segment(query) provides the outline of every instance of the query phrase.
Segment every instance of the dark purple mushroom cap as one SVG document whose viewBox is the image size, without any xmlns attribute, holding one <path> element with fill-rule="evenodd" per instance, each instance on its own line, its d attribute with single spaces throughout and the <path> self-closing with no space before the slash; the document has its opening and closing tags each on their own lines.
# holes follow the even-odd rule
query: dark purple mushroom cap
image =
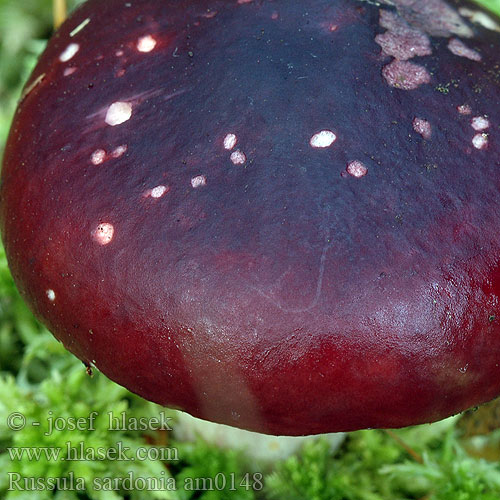
<svg viewBox="0 0 500 500">
<path fill-rule="evenodd" d="M 396 427 L 433 421 L 486 401 L 500 394 L 500 81 L 499 20 L 466 2 L 392 0 L 378 4 L 353 0 L 91 0 L 76 11 L 52 39 L 28 83 L 15 118 L 5 154 L 1 190 L 0 224 L 15 283 L 39 319 L 80 359 L 146 399 L 188 411 L 198 417 L 266 433 L 296 435 L 374 427 Z"/>
</svg>

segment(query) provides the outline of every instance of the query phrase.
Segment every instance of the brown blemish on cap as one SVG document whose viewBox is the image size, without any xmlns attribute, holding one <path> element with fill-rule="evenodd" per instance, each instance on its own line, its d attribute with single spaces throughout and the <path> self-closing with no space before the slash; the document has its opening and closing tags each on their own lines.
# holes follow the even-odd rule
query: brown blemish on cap
<svg viewBox="0 0 500 500">
<path fill-rule="evenodd" d="M 443 0 L 382 0 L 382 3 L 396 7 L 399 13 L 413 28 L 417 28 L 431 36 L 448 37 L 455 35 L 469 38 L 473 36 L 473 32 L 466 23 L 455 8 L 451 7 L 448 3 Z"/>
<path fill-rule="evenodd" d="M 413 90 L 424 84 L 430 83 L 431 77 L 427 69 L 423 66 L 406 61 L 395 60 L 383 68 L 382 73 L 388 84 L 393 87 L 404 90 Z"/>
<path fill-rule="evenodd" d="M 375 37 L 375 41 L 382 47 L 384 54 L 395 57 L 400 60 L 407 60 L 417 56 L 426 56 L 432 53 L 429 37 L 420 30 L 410 27 L 407 22 L 394 12 L 393 12 L 384 9 L 380 11 L 380 25 L 388 30 L 384 34 L 380 34 Z"/>
<path fill-rule="evenodd" d="M 416 117 L 413 121 L 413 127 L 415 131 L 416 132 L 421 135 L 424 139 L 428 140 L 431 138 L 432 132 L 432 128 L 430 122 L 424 119 Z"/>
<path fill-rule="evenodd" d="M 456 38 L 452 38 L 448 44 L 448 49 L 454 54 L 458 56 L 466 58 L 478 62 L 482 60 L 482 56 L 475 50 L 468 47 L 460 40 Z"/>
</svg>

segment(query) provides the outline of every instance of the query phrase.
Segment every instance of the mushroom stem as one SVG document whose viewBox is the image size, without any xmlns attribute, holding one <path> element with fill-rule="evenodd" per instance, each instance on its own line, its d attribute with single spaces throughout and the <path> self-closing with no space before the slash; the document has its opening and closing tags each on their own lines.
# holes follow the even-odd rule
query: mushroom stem
<svg viewBox="0 0 500 500">
<path fill-rule="evenodd" d="M 57 29 L 65 20 L 67 16 L 67 9 L 66 0 L 53 0 L 53 21 L 54 29 Z"/>
<path fill-rule="evenodd" d="M 307 436 L 276 436 L 258 433 L 211 422 L 194 417 L 185 412 L 172 410 L 175 421 L 173 431 L 175 438 L 181 441 L 193 441 L 198 437 L 209 443 L 228 449 L 236 449 L 243 452 L 249 464 L 257 470 L 262 467 L 284 460 L 299 450 L 306 442 L 319 439 L 320 435 Z M 329 444 L 332 452 L 336 451 L 344 441 L 347 434 L 341 432 L 337 433 L 329 433 L 321 435 Z"/>
</svg>

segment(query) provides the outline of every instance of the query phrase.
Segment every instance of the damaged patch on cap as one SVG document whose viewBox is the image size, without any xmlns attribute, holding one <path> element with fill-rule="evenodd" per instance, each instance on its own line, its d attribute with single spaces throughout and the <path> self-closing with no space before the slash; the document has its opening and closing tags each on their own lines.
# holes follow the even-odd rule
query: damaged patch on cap
<svg viewBox="0 0 500 500">
<path fill-rule="evenodd" d="M 412 27 L 417 28 L 431 36 L 448 37 L 455 35 L 469 38 L 473 36 L 473 32 L 466 23 L 455 8 L 451 7 L 445 0 L 381 0 L 382 3 L 396 7 L 399 13 Z"/>
<path fill-rule="evenodd" d="M 368 171 L 367 167 L 360 161 L 356 160 L 355 161 L 351 161 L 347 166 L 347 172 L 352 176 L 356 178 L 360 178 L 365 176 Z"/>
<path fill-rule="evenodd" d="M 114 234 L 114 228 L 112 224 L 108 223 L 100 223 L 97 227 L 92 234 L 95 241 L 99 244 L 104 246 L 108 244 L 112 241 Z"/>
<path fill-rule="evenodd" d="M 106 151 L 102 149 L 97 149 L 97 150 L 93 152 L 91 156 L 91 160 L 92 164 L 96 165 L 100 165 L 101 164 L 105 161 L 106 157 Z"/>
<path fill-rule="evenodd" d="M 473 146 L 477 149 L 481 150 L 486 148 L 488 145 L 488 135 L 485 133 L 478 133 L 473 137 L 472 142 Z"/>
<path fill-rule="evenodd" d="M 234 148 L 236 145 L 238 141 L 238 139 L 236 135 L 232 133 L 230 133 L 225 136 L 224 141 L 224 147 L 226 150 L 230 150 Z"/>
<path fill-rule="evenodd" d="M 116 158 L 120 158 L 121 156 L 127 152 L 128 148 L 129 147 L 125 144 L 124 144 L 117 147 L 112 151 L 111 156 L 116 159 Z"/>
<path fill-rule="evenodd" d="M 247 159 L 246 156 L 243 151 L 237 150 L 231 154 L 230 158 L 233 164 L 236 165 L 244 165 Z"/>
<path fill-rule="evenodd" d="M 394 12 L 393 12 L 384 9 L 380 11 L 380 25 L 388 30 L 384 34 L 380 34 L 375 37 L 375 41 L 382 47 L 384 54 L 395 57 L 400 60 L 407 60 L 416 56 L 424 56 L 432 54 L 432 51 L 429 37 L 420 30 L 410 27 L 407 22 Z"/>
<path fill-rule="evenodd" d="M 430 83 L 431 79 L 430 75 L 426 68 L 420 65 L 405 61 L 394 60 L 394 61 L 384 67 L 382 73 L 387 83 L 393 87 L 404 90 L 413 90 L 424 84 Z"/>
<path fill-rule="evenodd" d="M 489 128 L 490 127 L 490 123 L 488 119 L 486 117 L 482 116 L 476 116 L 478 117 L 474 117 L 471 121 L 471 125 L 474 130 L 479 131 L 483 131 Z"/>
<path fill-rule="evenodd" d="M 456 38 L 454 38 L 449 41 L 448 45 L 448 49 L 455 55 L 469 59 L 474 61 L 478 61 L 478 62 L 482 60 L 482 56 L 475 50 L 468 47 L 460 40 Z"/>
<path fill-rule="evenodd" d="M 207 180 L 205 176 L 204 175 L 200 175 L 191 179 L 191 184 L 194 189 L 196 189 L 204 186 L 207 184 Z"/>
<path fill-rule="evenodd" d="M 468 104 L 463 104 L 465 105 L 461 105 L 457 106 L 457 110 L 460 114 L 465 115 L 469 115 L 472 113 L 472 109 L 471 108 Z"/>
<path fill-rule="evenodd" d="M 424 119 L 416 117 L 413 121 L 413 127 L 415 131 L 416 132 L 421 135 L 424 139 L 428 140 L 431 138 L 432 132 L 432 128 L 430 122 Z"/>
</svg>

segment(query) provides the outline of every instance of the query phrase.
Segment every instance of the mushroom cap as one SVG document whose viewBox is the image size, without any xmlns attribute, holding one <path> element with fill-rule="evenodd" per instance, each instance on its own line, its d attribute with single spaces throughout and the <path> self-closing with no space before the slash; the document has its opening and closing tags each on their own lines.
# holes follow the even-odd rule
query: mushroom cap
<svg viewBox="0 0 500 500">
<path fill-rule="evenodd" d="M 375 427 L 396 427 L 434 421 L 494 398 L 500 393 L 500 231 L 500 62 L 498 20 L 466 2 L 392 0 L 378 4 L 353 0 L 133 0 L 91 0 L 75 11 L 50 42 L 25 88 L 5 151 L 1 188 L 0 223 L 9 263 L 18 288 L 38 318 L 81 360 L 144 398 L 214 421 L 269 434 L 301 435 Z"/>
</svg>

